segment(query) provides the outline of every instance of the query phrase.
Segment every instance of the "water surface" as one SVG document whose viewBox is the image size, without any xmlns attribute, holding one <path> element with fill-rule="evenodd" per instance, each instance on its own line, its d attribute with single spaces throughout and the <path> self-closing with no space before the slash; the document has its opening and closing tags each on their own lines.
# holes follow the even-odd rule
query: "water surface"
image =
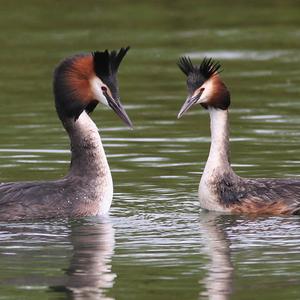
<svg viewBox="0 0 300 300">
<path fill-rule="evenodd" d="M 230 112 L 232 160 L 234 168 L 239 175 L 249 177 L 299 177 L 300 112 L 300 31 L 299 6 L 296 1 L 253 1 L 249 3 L 237 1 L 154 1 L 142 2 L 113 0 L 108 2 L 89 0 L 82 2 L 42 1 L 31 0 L 25 2 L 15 1 L 3 2 L 0 14 L 1 31 L 0 82 L 0 181 L 9 181 L 51 179 L 64 176 L 69 166 L 69 141 L 58 120 L 54 109 L 51 84 L 53 67 L 64 57 L 73 53 L 132 45 L 131 49 L 123 63 L 119 75 L 122 100 L 134 124 L 135 131 L 127 130 L 113 112 L 99 106 L 92 116 L 99 128 L 113 173 L 115 192 L 110 216 L 102 219 L 57 220 L 0 224 L 0 299 L 254 299 L 296 299 L 300 298 L 300 217 L 251 217 L 220 215 L 201 211 L 197 198 L 197 186 L 208 154 L 210 138 L 208 114 L 197 107 L 179 121 L 175 118 L 186 96 L 185 79 L 175 64 L 180 55 L 189 55 L 197 62 L 207 55 L 221 61 L 223 68 L 222 77 L 231 91 L 232 103 Z"/>
</svg>

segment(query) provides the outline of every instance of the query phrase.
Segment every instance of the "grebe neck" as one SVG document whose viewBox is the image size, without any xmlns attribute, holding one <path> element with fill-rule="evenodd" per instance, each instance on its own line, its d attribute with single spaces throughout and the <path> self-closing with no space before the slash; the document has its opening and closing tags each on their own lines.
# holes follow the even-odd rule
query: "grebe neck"
<svg viewBox="0 0 300 300">
<path fill-rule="evenodd" d="M 209 155 L 200 181 L 199 186 L 199 198 L 202 207 L 210 210 L 223 211 L 227 210 L 219 203 L 219 196 L 216 192 L 220 185 L 220 182 L 225 178 L 231 182 L 236 176 L 230 165 L 229 150 L 229 136 L 228 115 L 228 111 L 209 107 L 211 134 L 211 143 Z"/>
<path fill-rule="evenodd" d="M 230 164 L 229 134 L 228 110 L 217 109 L 215 108 L 209 107 L 210 120 L 211 136 L 211 145 L 208 159 L 206 165 L 205 169 L 212 169 L 221 168 L 225 170 L 231 169 Z"/>
<path fill-rule="evenodd" d="M 95 124 L 86 112 L 83 112 L 76 121 L 69 119 L 63 121 L 64 126 L 69 135 L 71 143 L 71 164 L 68 176 L 80 176 L 89 180 L 96 179 L 100 177 L 107 177 L 111 178 L 111 175 L 107 159 L 105 153 L 98 130 Z"/>
</svg>

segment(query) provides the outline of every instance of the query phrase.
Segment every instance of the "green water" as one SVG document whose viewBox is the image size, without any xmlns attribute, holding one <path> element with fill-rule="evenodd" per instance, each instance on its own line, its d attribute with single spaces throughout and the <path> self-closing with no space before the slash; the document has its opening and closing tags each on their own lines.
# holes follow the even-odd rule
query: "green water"
<svg viewBox="0 0 300 300">
<path fill-rule="evenodd" d="M 179 56 L 189 54 L 196 62 L 209 55 L 220 61 L 223 67 L 222 77 L 231 91 L 231 147 L 233 166 L 238 174 L 247 177 L 299 177 L 300 111 L 300 5 L 298 1 L 118 1 L 114 0 L 106 1 L 17 1 L 0 1 L 0 54 L 0 181 L 37 180 L 59 178 L 67 172 L 69 161 L 69 141 L 58 120 L 54 109 L 51 83 L 53 68 L 63 58 L 74 53 L 132 46 L 119 73 L 121 98 L 134 124 L 135 131 L 127 130 L 112 111 L 98 107 L 92 116 L 99 127 L 113 174 L 115 192 L 110 217 L 103 219 L 65 220 L 0 224 L 0 299 L 231 299 L 300 299 L 300 217 L 270 217 L 250 218 L 242 216 L 225 216 L 201 212 L 197 198 L 198 183 L 207 157 L 209 146 L 209 120 L 206 112 L 197 107 L 178 122 L 176 116 L 186 96 L 185 78 L 175 64 Z"/>
</svg>

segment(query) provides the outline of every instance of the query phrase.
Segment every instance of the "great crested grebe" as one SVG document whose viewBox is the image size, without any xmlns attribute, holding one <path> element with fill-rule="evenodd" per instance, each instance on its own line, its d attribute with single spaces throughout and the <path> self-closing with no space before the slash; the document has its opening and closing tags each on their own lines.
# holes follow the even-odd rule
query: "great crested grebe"
<svg viewBox="0 0 300 300">
<path fill-rule="evenodd" d="M 55 98 L 56 111 L 62 123 L 70 138 L 71 144 L 71 163 L 69 172 L 63 179 L 52 181 L 15 182 L 0 184 L 0 220 L 14 220 L 61 217 L 78 217 L 82 216 L 106 214 L 109 210 L 112 201 L 113 191 L 113 184 L 110 170 L 97 128 L 89 115 L 99 102 L 112 108 L 127 125 L 132 126 L 131 122 L 119 100 L 117 73 L 120 63 L 129 49 L 128 47 L 115 51 L 94 52 L 92 53 L 75 55 L 64 60 L 58 65 L 54 73 L 54 82 L 53 86 Z"/>
<path fill-rule="evenodd" d="M 188 98 L 183 105 L 178 115 L 178 119 L 192 106 L 196 104 L 201 104 L 210 113 L 211 141 L 211 145 L 209 155 L 200 181 L 198 193 L 201 207 L 205 209 L 231 213 L 262 214 L 300 214 L 300 179 L 250 179 L 242 178 L 235 174 L 230 164 L 229 151 L 229 136 L 228 109 L 230 105 L 230 94 L 227 88 L 219 76 L 220 64 L 210 59 L 205 58 L 200 65 L 193 65 L 189 57 L 181 57 L 178 62 L 178 66 L 187 77 Z"/>
</svg>

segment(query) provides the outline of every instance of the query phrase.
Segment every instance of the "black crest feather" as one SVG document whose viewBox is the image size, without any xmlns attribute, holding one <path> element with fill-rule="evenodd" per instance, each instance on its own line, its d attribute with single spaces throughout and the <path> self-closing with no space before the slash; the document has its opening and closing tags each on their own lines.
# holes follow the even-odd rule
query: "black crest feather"
<svg viewBox="0 0 300 300">
<path fill-rule="evenodd" d="M 205 57 L 200 65 L 193 65 L 191 59 L 188 57 L 183 56 L 179 58 L 179 60 L 177 64 L 182 71 L 186 76 L 188 76 L 192 73 L 197 73 L 206 79 L 209 79 L 212 75 L 217 74 L 221 71 L 220 70 L 221 66 L 219 62 L 212 60 L 212 58 L 207 58 Z"/>
<path fill-rule="evenodd" d="M 114 99 L 118 99 L 119 96 L 118 93 L 117 72 L 121 62 L 126 54 L 130 48 L 129 46 L 125 48 L 122 48 L 118 51 L 115 50 L 111 51 L 106 50 L 102 52 L 98 51 L 92 52 L 93 57 L 94 61 L 94 70 L 96 74 L 109 88 L 111 92 Z"/>
<path fill-rule="evenodd" d="M 195 68 L 192 63 L 190 58 L 188 57 L 182 56 L 184 57 L 180 57 L 178 62 L 177 64 L 183 73 L 187 76 L 192 72 L 196 69 Z"/>
<path fill-rule="evenodd" d="M 118 52 L 114 50 L 110 52 L 106 50 L 102 52 L 98 51 L 92 52 L 93 57 L 94 61 L 94 69 L 97 76 L 101 78 L 113 76 L 118 70 L 120 63 L 130 48 L 129 46 L 125 48 L 121 48 Z"/>
<path fill-rule="evenodd" d="M 207 58 L 205 57 L 202 62 L 199 68 L 200 73 L 206 78 L 209 79 L 212 75 L 220 73 L 221 65 L 219 62 L 211 60 L 213 59 L 211 58 Z"/>
<path fill-rule="evenodd" d="M 181 70 L 187 77 L 187 84 L 189 92 L 192 93 L 203 84 L 203 83 L 214 75 L 219 73 L 220 71 L 221 66 L 219 62 L 213 61 L 212 58 L 204 58 L 200 65 L 193 65 L 193 64 L 190 58 L 184 56 L 179 58 L 177 64 Z"/>
</svg>

